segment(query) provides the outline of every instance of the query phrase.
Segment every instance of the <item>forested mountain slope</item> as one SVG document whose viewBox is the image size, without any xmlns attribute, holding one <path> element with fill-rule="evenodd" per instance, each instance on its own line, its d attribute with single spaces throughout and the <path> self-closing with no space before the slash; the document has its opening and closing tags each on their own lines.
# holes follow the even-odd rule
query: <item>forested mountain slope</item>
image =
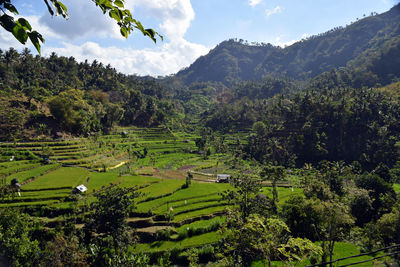
<svg viewBox="0 0 400 267">
<path fill-rule="evenodd" d="M 380 49 L 390 46 L 393 48 L 398 47 L 396 40 L 400 37 L 400 3 L 388 11 L 379 15 L 374 14 L 357 21 L 346 27 L 338 27 L 327 32 L 303 40 L 285 48 L 275 47 L 269 44 L 248 44 L 242 40 L 237 41 L 233 39 L 220 43 L 206 55 L 201 57 L 187 68 L 177 73 L 175 77 L 186 84 L 210 81 L 222 82 L 227 85 L 239 80 L 260 80 L 265 74 L 270 74 L 304 80 L 315 77 L 323 72 L 348 65 L 354 68 L 362 66 L 371 55 L 379 61 L 378 55 L 386 53 Z"/>
<path fill-rule="evenodd" d="M 81 135 L 101 131 L 106 132 L 115 125 L 155 126 L 166 122 L 174 112 L 173 102 L 167 98 L 165 89 L 154 79 L 143 79 L 138 77 L 121 74 L 109 65 L 105 66 L 96 60 L 91 63 L 85 62 L 78 63 L 73 57 L 66 57 L 58 56 L 54 53 L 48 58 L 32 55 L 27 48 L 20 53 L 12 48 L 6 51 L 0 51 L 0 112 L 0 140 L 12 140 L 16 138 L 28 138 L 40 135 L 51 136 L 58 132 L 66 132 L 75 135 Z"/>
</svg>

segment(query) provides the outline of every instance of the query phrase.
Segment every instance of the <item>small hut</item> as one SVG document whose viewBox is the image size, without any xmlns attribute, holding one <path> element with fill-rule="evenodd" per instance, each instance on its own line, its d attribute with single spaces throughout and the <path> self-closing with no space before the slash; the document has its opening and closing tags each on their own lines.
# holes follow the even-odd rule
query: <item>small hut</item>
<svg viewBox="0 0 400 267">
<path fill-rule="evenodd" d="M 87 191 L 87 187 L 82 184 L 83 185 L 80 185 L 76 187 L 72 190 L 72 193 L 77 194 L 83 193 Z"/>
<path fill-rule="evenodd" d="M 228 183 L 230 181 L 231 175 L 227 174 L 219 174 L 218 173 L 216 182 L 219 183 Z"/>
<path fill-rule="evenodd" d="M 50 164 L 51 162 L 51 161 L 48 156 L 44 155 L 42 157 L 42 163 L 46 164 Z"/>
</svg>

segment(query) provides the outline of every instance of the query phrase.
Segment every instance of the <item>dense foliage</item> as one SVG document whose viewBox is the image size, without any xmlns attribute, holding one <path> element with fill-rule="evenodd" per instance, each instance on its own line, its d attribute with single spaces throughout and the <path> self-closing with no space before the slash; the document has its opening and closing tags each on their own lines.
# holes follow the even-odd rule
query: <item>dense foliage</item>
<svg viewBox="0 0 400 267">
<path fill-rule="evenodd" d="M 261 162 L 265 161 L 277 162 L 288 166 L 292 165 L 301 166 L 305 163 L 315 164 L 322 160 L 351 162 L 358 161 L 364 167 L 370 169 L 382 162 L 389 166 L 393 166 L 398 159 L 398 143 L 400 130 L 397 123 L 400 118 L 398 99 L 374 89 L 349 89 L 340 88 L 328 90 L 313 90 L 286 95 L 280 95 L 268 100 L 258 100 L 252 101 L 247 98 L 243 98 L 232 103 L 216 107 L 210 116 L 205 117 L 206 125 L 217 130 L 227 131 L 233 128 L 240 129 L 252 127 L 252 123 L 259 122 L 253 126 L 253 134 L 249 136 L 247 145 L 244 149 L 248 157 L 254 158 Z"/>
<path fill-rule="evenodd" d="M 140 79 L 134 76 L 127 76 L 119 73 L 109 65 L 105 66 L 97 61 L 78 63 L 74 58 L 59 57 L 54 53 L 48 58 L 33 56 L 27 48 L 20 53 L 11 48 L 7 51 L 0 51 L 0 82 L 2 86 L 0 93 L 0 102 L 4 108 L 0 113 L 1 122 L 0 133 L 0 138 L 5 139 L 34 136 L 40 134 L 53 134 L 58 131 L 64 131 L 75 134 L 83 134 L 100 131 L 106 131 L 117 124 L 144 126 L 152 126 L 164 123 L 174 114 L 174 107 L 171 101 L 166 98 L 165 90 L 153 79 Z"/>
</svg>

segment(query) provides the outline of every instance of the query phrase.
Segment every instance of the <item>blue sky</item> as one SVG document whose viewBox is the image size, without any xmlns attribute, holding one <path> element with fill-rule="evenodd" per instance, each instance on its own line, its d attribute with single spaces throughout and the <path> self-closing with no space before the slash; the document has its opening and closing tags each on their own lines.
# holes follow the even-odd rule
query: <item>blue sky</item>
<svg viewBox="0 0 400 267">
<path fill-rule="evenodd" d="M 125 0 L 126 6 L 146 27 L 153 28 L 165 36 L 165 40 L 156 44 L 136 32 L 126 40 L 119 35 L 118 28 L 112 20 L 106 16 L 89 0 L 63 0 L 69 11 L 70 17 L 68 21 L 58 17 L 50 17 L 42 0 L 29 1 L 15 0 L 12 1 L 22 15 L 30 21 L 33 27 L 43 34 L 46 40 L 42 48 L 42 55 L 47 56 L 53 51 L 60 55 L 74 57 L 79 61 L 96 59 L 106 64 L 110 64 L 118 70 L 127 74 L 151 75 L 155 76 L 172 74 L 189 65 L 200 56 L 205 54 L 219 43 L 230 38 L 244 39 L 250 42 L 263 42 L 282 46 L 289 45 L 305 37 L 321 33 L 338 26 L 344 26 L 373 12 L 381 13 L 390 9 L 399 0 L 234 0 Z M 0 49 L 6 49 L 11 46 L 17 49 L 23 49 L 9 34 L 0 28 Z M 27 46 L 34 52 L 32 45 Z"/>
</svg>

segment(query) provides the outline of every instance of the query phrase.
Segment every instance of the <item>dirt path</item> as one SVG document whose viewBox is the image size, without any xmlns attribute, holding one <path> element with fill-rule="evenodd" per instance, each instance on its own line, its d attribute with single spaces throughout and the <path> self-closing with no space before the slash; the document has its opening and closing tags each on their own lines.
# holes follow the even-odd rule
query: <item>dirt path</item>
<svg viewBox="0 0 400 267">
<path fill-rule="evenodd" d="M 152 227 L 138 228 L 135 230 L 138 232 L 155 233 L 160 230 L 172 228 L 169 226 L 150 226 Z"/>
<path fill-rule="evenodd" d="M 179 170 L 185 172 L 187 172 L 195 168 L 196 167 L 198 166 L 192 165 L 186 165 L 181 167 L 177 170 Z"/>
<path fill-rule="evenodd" d="M 110 170 L 115 169 L 129 162 L 130 161 L 123 161 L 118 164 L 114 166 L 107 168 L 107 170 Z"/>
<path fill-rule="evenodd" d="M 154 174 L 150 176 L 157 178 L 166 179 L 185 179 L 186 177 L 186 173 L 181 172 L 183 171 L 175 170 L 166 170 L 160 171 L 159 169 L 155 168 L 154 169 Z"/>
<path fill-rule="evenodd" d="M 181 167 L 176 170 L 171 170 L 167 169 L 165 170 L 161 170 L 157 168 L 153 168 L 154 173 L 147 176 L 151 176 L 156 178 L 167 179 L 185 179 L 187 175 L 187 173 L 197 167 L 198 166 L 192 165 L 186 165 Z"/>
</svg>

